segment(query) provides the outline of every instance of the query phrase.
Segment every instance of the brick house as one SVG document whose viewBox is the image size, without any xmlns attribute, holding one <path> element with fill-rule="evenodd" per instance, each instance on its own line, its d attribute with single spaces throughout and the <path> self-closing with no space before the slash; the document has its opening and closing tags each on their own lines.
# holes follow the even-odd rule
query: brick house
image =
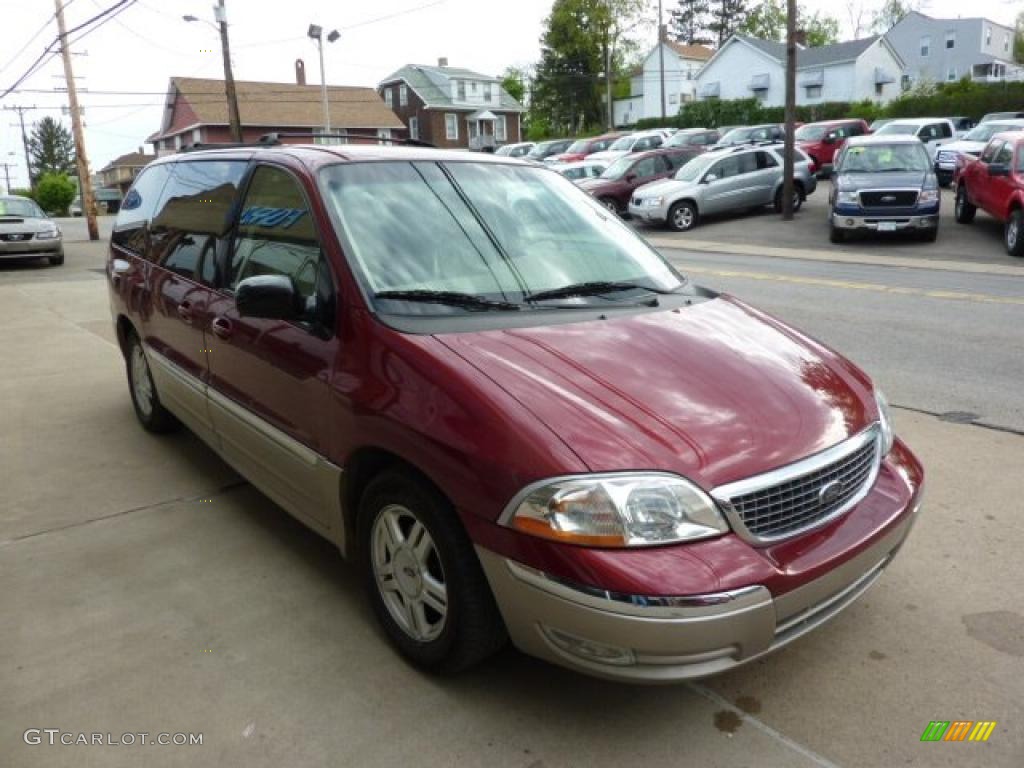
<svg viewBox="0 0 1024 768">
<path fill-rule="evenodd" d="M 223 143 L 232 141 L 223 79 L 172 77 L 169 84 L 163 121 L 160 129 L 145 140 L 154 145 L 157 155 L 168 154 L 195 143 Z M 235 81 L 244 142 L 254 142 L 267 133 L 277 132 L 324 133 L 321 86 L 305 84 L 304 68 L 296 61 L 297 83 Z M 332 132 L 344 132 L 371 137 L 403 138 L 405 134 L 404 125 L 384 103 L 372 87 L 328 86 L 328 100 Z M 283 143 L 310 143 L 310 138 L 282 138 Z M 314 143 L 338 143 L 345 140 L 318 139 Z"/>
<path fill-rule="evenodd" d="M 407 129 L 410 138 L 417 138 L 439 147 L 483 150 L 522 140 L 521 118 L 525 108 L 502 87 L 500 79 L 462 68 L 448 67 L 446 59 L 441 58 L 436 66 L 406 65 L 379 83 L 378 92 L 386 105 L 392 109 Z"/>
</svg>

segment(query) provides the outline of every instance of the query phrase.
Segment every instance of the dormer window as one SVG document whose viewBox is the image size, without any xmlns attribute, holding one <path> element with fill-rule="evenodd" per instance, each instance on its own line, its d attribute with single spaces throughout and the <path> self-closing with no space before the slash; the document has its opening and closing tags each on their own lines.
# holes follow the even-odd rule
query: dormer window
<svg viewBox="0 0 1024 768">
<path fill-rule="evenodd" d="M 478 90 L 478 83 L 474 81 L 472 82 L 471 83 L 471 92 L 474 96 L 477 94 Z"/>
<path fill-rule="evenodd" d="M 483 96 L 485 101 L 490 102 L 492 99 L 492 83 L 485 83 L 483 86 Z"/>
<path fill-rule="evenodd" d="M 457 83 L 457 97 L 459 101 L 466 101 L 466 82 L 460 79 Z"/>
</svg>

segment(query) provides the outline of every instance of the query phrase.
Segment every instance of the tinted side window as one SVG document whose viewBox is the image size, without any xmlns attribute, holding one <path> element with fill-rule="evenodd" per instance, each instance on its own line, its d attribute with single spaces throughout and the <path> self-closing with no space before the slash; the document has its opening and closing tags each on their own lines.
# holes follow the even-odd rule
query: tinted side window
<svg viewBox="0 0 1024 768">
<path fill-rule="evenodd" d="M 719 179 L 724 179 L 736 176 L 740 173 L 740 159 L 736 156 L 730 156 L 717 162 L 709 172 L 714 175 Z"/>
<path fill-rule="evenodd" d="M 949 123 L 945 123 L 938 124 L 939 133 L 940 137 L 945 138 L 951 138 L 953 135 L 953 131 Z"/>
<path fill-rule="evenodd" d="M 739 156 L 740 166 L 739 173 L 744 174 L 750 173 L 756 171 L 759 166 L 755 157 L 756 153 L 748 152 Z"/>
<path fill-rule="evenodd" d="M 756 167 L 760 170 L 778 167 L 778 163 L 772 155 L 763 151 L 759 151 L 753 154 L 756 158 Z M 796 159 L 798 163 L 800 160 L 799 156 Z"/>
<path fill-rule="evenodd" d="M 656 162 L 657 156 L 645 158 L 637 162 L 632 168 L 630 172 L 637 175 L 637 177 L 642 178 L 653 175 L 659 171 L 660 169 Z"/>
<path fill-rule="evenodd" d="M 146 228 L 169 175 L 170 164 L 161 164 L 146 168 L 138 176 L 123 201 L 114 225 L 112 235 L 112 243 L 136 254 L 146 256 Z"/>
<path fill-rule="evenodd" d="M 1004 143 L 995 157 L 994 164 L 1005 165 L 1009 165 L 1012 161 L 1012 155 L 1013 149 L 1011 143 Z"/>
<path fill-rule="evenodd" d="M 232 291 L 242 279 L 259 275 L 283 275 L 289 277 L 311 314 L 315 307 L 318 293 L 327 289 L 330 283 L 326 276 L 316 229 L 304 196 L 295 179 L 283 170 L 261 165 L 254 173 L 243 204 L 231 259 L 228 283 Z"/>
<path fill-rule="evenodd" d="M 675 153 L 670 155 L 665 156 L 671 170 L 673 171 L 677 170 L 684 165 L 691 156 L 689 153 Z"/>
<path fill-rule="evenodd" d="M 151 223 L 153 256 L 167 269 L 183 276 L 193 278 L 200 266 L 200 260 L 213 262 L 230 228 L 241 181 L 246 171 L 247 161 L 182 161 L 174 164 Z M 206 277 L 215 274 L 215 270 L 204 263 L 203 273 Z"/>
<path fill-rule="evenodd" d="M 988 144 L 980 157 L 981 161 L 985 163 L 991 163 L 995 155 L 1004 142 L 996 140 L 998 141 L 993 141 Z"/>
</svg>

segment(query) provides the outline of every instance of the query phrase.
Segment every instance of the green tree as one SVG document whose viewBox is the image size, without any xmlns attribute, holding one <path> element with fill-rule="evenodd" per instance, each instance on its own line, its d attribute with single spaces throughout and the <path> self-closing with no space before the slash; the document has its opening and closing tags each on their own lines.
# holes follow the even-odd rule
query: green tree
<svg viewBox="0 0 1024 768">
<path fill-rule="evenodd" d="M 1013 46 L 1013 56 L 1016 63 L 1024 65 L 1024 11 L 1020 11 L 1016 19 Z"/>
<path fill-rule="evenodd" d="M 508 66 L 501 76 L 501 84 L 505 91 L 521 104 L 525 104 L 526 84 L 529 80 L 529 76 L 525 69 L 512 66 Z"/>
<path fill-rule="evenodd" d="M 920 4 L 918 0 L 885 0 L 882 6 L 875 12 L 872 22 L 872 29 L 879 33 L 885 33 L 912 11 L 917 10 Z"/>
<path fill-rule="evenodd" d="M 709 29 L 711 19 L 710 12 L 710 0 L 678 0 L 676 8 L 670 10 L 668 23 L 670 34 L 675 40 L 690 45 L 701 44 L 710 45 L 713 41 L 713 37 Z"/>
<path fill-rule="evenodd" d="M 63 173 L 46 172 L 40 176 L 35 189 L 35 198 L 40 207 L 48 213 L 57 213 L 61 215 L 67 215 L 68 209 L 77 194 L 77 189 L 75 185 L 67 175 Z"/>
<path fill-rule="evenodd" d="M 748 0 L 711 0 L 712 9 L 711 14 L 711 20 L 708 26 L 713 36 L 719 48 L 730 36 L 739 31 L 750 12 L 748 6 Z"/>
<path fill-rule="evenodd" d="M 781 42 L 785 41 L 787 13 L 785 0 L 765 0 L 752 9 L 737 31 L 757 38 Z M 799 5 L 797 27 L 805 32 L 807 46 L 817 47 L 838 42 L 839 22 L 835 17 L 819 12 L 809 13 L 805 7 Z"/>
<path fill-rule="evenodd" d="M 75 155 L 74 144 L 70 131 L 60 122 L 49 116 L 33 124 L 28 141 L 29 159 L 31 164 L 30 177 L 34 180 L 47 173 L 70 174 L 75 170 Z"/>
</svg>

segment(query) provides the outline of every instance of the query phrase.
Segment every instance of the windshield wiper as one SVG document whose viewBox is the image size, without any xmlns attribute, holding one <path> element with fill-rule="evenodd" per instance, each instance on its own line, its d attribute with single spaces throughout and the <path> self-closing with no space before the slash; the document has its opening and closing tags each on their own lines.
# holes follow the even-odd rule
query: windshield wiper
<svg viewBox="0 0 1024 768">
<path fill-rule="evenodd" d="M 572 284 L 557 288 L 524 295 L 523 300 L 529 302 L 563 298 L 589 296 L 631 290 L 640 290 L 662 294 L 672 293 L 672 291 L 649 287 L 629 282 L 597 281 L 590 281 Z"/>
<path fill-rule="evenodd" d="M 388 290 L 374 293 L 374 299 L 387 299 L 416 302 L 444 304 L 474 310 L 520 310 L 521 306 L 513 303 L 499 300 L 493 300 L 462 292 L 419 289 L 411 290 Z"/>
</svg>

